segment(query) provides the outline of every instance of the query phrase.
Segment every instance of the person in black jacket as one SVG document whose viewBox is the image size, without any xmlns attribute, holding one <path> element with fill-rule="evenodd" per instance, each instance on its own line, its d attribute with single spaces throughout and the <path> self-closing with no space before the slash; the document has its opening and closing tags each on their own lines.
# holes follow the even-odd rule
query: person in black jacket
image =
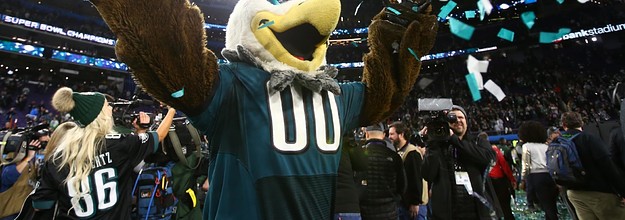
<svg viewBox="0 0 625 220">
<path fill-rule="evenodd" d="M 586 181 L 582 184 L 568 187 L 567 195 L 574 206 L 578 217 L 583 220 L 586 219 L 625 219 L 625 178 L 620 173 L 611 158 L 608 148 L 600 138 L 587 132 L 582 131 L 583 122 L 580 114 L 576 112 L 566 112 L 561 117 L 562 124 L 567 133 L 563 135 L 579 135 L 572 139 L 575 144 L 578 154 L 585 172 Z"/>
<path fill-rule="evenodd" d="M 620 169 L 618 170 L 624 174 L 625 174 L 625 139 L 621 127 L 617 127 L 613 129 L 612 130 L 610 134 L 610 152 L 612 156 L 613 163 Z"/>
<path fill-rule="evenodd" d="M 495 217 L 495 213 L 492 200 L 489 200 L 484 192 L 485 187 L 483 176 L 490 164 L 495 159 L 495 154 L 488 141 L 468 134 L 466 112 L 462 107 L 454 105 L 450 112 L 456 115 L 457 122 L 448 124 L 452 131 L 445 140 L 428 140 L 427 151 L 422 168 L 423 178 L 431 184 L 431 191 L 430 204 L 431 208 L 430 219 L 434 220 L 489 219 Z"/>
<path fill-rule="evenodd" d="M 381 124 L 367 126 L 365 135 L 366 141 L 363 147 L 352 152 L 352 156 L 354 167 L 356 184 L 360 186 L 361 191 L 360 198 L 360 204 L 361 216 L 363 220 L 371 219 L 374 220 L 398 220 L 397 207 L 401 194 L 404 193 L 406 185 L 406 178 L 402 164 L 402 160 L 391 143 L 385 137 L 383 132 L 385 127 Z"/>
</svg>

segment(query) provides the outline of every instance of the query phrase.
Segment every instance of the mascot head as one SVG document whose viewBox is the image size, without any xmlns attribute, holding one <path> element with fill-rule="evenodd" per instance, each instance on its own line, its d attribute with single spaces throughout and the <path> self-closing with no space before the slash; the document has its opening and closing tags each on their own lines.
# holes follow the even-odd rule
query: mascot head
<svg viewBox="0 0 625 220">
<path fill-rule="evenodd" d="M 291 0 L 282 4 L 274 5 L 265 0 L 240 0 L 235 7 L 229 19 L 226 32 L 226 49 L 236 49 L 238 45 L 242 45 L 263 62 L 263 69 L 294 69 L 306 72 L 312 73 L 325 63 L 325 57 L 327 49 L 327 42 L 331 33 L 336 27 L 340 14 L 340 0 Z"/>
</svg>

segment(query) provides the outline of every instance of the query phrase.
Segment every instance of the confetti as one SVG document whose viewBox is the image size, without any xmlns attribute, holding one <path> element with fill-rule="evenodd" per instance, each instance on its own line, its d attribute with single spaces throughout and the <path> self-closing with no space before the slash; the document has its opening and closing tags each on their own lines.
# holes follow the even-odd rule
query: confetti
<svg viewBox="0 0 625 220">
<path fill-rule="evenodd" d="M 273 5 L 277 5 L 281 3 L 278 2 L 278 0 L 270 0 L 270 1 Z"/>
<path fill-rule="evenodd" d="M 565 0 L 555 0 L 560 4 L 562 4 L 564 1 Z"/>
<path fill-rule="evenodd" d="M 545 32 L 540 32 L 539 35 L 539 42 L 542 43 L 546 44 L 551 43 L 559 38 L 557 33 Z"/>
<path fill-rule="evenodd" d="M 540 32 L 539 35 L 539 42 L 545 44 L 552 43 L 557 40 L 561 38 L 565 35 L 571 32 L 571 29 L 569 28 L 560 28 L 558 32 L 557 33 L 547 32 Z"/>
<path fill-rule="evenodd" d="M 479 0 L 477 3 L 478 8 L 480 12 L 480 20 L 484 20 L 484 18 L 486 14 L 490 14 L 493 8 L 492 4 L 487 0 Z"/>
<path fill-rule="evenodd" d="M 465 11 L 465 17 L 468 19 L 475 18 L 476 14 L 476 12 L 474 11 Z"/>
<path fill-rule="evenodd" d="M 438 15 L 439 18 L 444 20 L 445 19 L 446 19 L 450 12 L 456 7 L 457 3 L 456 3 L 453 1 L 449 1 L 445 6 L 441 7 L 441 10 Z"/>
<path fill-rule="evenodd" d="M 257 28 L 260 29 L 265 28 L 274 24 L 275 23 L 272 19 L 272 21 L 270 21 L 264 24 Z"/>
<path fill-rule="evenodd" d="M 364 1 L 361 1 L 357 6 L 354 13 L 354 16 L 356 16 L 359 10 L 359 9 Z"/>
<path fill-rule="evenodd" d="M 536 20 L 535 14 L 533 11 L 529 11 L 521 14 L 521 18 L 524 23 L 528 28 L 529 29 L 531 29 L 535 23 L 535 18 Z"/>
<path fill-rule="evenodd" d="M 434 81 L 435 80 L 425 77 L 423 77 L 417 84 L 420 89 L 424 89 Z M 623 118 L 625 118 L 624 116 Z"/>
<path fill-rule="evenodd" d="M 473 72 L 469 73 L 472 74 L 475 80 L 478 90 L 483 90 L 484 88 L 483 84 L 484 86 L 483 78 L 482 74 L 478 72 Z"/>
<path fill-rule="evenodd" d="M 171 94 L 172 97 L 175 98 L 179 98 L 183 96 L 184 96 L 184 86 L 182 89 Z"/>
<path fill-rule="evenodd" d="M 571 32 L 571 29 L 569 28 L 560 28 L 558 34 L 563 36 L 564 35 L 565 35 Z"/>
<path fill-rule="evenodd" d="M 454 18 L 450 18 L 449 20 L 450 30 L 453 34 L 461 38 L 466 40 L 470 40 L 472 36 L 475 29 L 474 27 L 466 24 Z"/>
<path fill-rule="evenodd" d="M 397 10 L 391 7 L 386 7 L 387 9 L 388 10 L 392 12 L 397 15 L 399 15 L 402 13 Z"/>
<path fill-rule="evenodd" d="M 420 60 L 417 54 L 410 48 L 408 48 L 408 51 L 418 60 Z"/>
<path fill-rule="evenodd" d="M 489 80 L 484 84 L 484 88 L 496 97 L 498 100 L 499 101 L 503 100 L 506 96 L 505 94 L 498 85 L 491 80 Z"/>
<path fill-rule="evenodd" d="M 501 28 L 497 36 L 502 39 L 507 40 L 511 42 L 513 42 L 515 33 L 507 29 L 503 28 Z"/>
<path fill-rule="evenodd" d="M 472 95 L 473 101 L 477 101 L 481 99 L 481 95 L 478 89 L 476 79 L 475 81 L 474 75 L 470 73 L 470 74 L 465 75 L 466 80 Z"/>
<path fill-rule="evenodd" d="M 485 60 L 478 60 L 474 57 L 470 55 L 469 54 L 467 61 L 467 68 L 470 73 L 486 73 L 489 65 L 489 61 Z"/>
</svg>

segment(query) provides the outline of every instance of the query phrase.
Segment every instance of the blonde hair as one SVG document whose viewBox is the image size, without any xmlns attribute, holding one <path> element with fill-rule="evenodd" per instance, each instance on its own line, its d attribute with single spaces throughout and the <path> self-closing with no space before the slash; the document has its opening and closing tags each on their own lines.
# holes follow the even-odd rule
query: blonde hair
<svg viewBox="0 0 625 220">
<path fill-rule="evenodd" d="M 51 157 L 51 155 L 62 140 L 63 136 L 64 137 L 68 130 L 75 128 L 77 125 L 76 123 L 69 121 L 59 125 L 53 132 L 48 143 L 46 148 L 43 153 L 44 155 L 44 161 L 49 161 Z"/>
<path fill-rule="evenodd" d="M 69 168 L 69 173 L 64 181 L 68 186 L 73 188 L 77 195 L 72 195 L 72 204 L 77 203 L 82 195 L 88 194 L 90 189 L 81 189 L 81 184 L 91 172 L 95 157 L 100 153 L 105 146 L 105 140 L 106 134 L 113 132 L 113 127 L 114 123 L 111 115 L 105 112 L 106 104 L 95 120 L 84 128 L 77 126 L 67 130 L 71 135 L 63 136 L 54 151 L 53 160 L 61 163 L 55 164 L 60 172 L 65 167 Z"/>
</svg>

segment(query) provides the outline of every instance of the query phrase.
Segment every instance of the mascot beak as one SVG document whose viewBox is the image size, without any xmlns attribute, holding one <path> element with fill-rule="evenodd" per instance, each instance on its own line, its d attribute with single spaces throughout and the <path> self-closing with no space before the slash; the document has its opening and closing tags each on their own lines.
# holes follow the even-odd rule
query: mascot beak
<svg viewBox="0 0 625 220">
<path fill-rule="evenodd" d="M 293 4 L 285 13 L 281 15 L 268 11 L 260 11 L 253 18 L 251 24 L 251 29 L 257 39 L 264 48 L 268 51 L 279 61 L 293 67 L 306 72 L 312 72 L 318 69 L 324 60 L 327 49 L 327 42 L 330 35 L 337 25 L 340 14 L 340 0 L 307 0 L 297 4 Z"/>
</svg>

